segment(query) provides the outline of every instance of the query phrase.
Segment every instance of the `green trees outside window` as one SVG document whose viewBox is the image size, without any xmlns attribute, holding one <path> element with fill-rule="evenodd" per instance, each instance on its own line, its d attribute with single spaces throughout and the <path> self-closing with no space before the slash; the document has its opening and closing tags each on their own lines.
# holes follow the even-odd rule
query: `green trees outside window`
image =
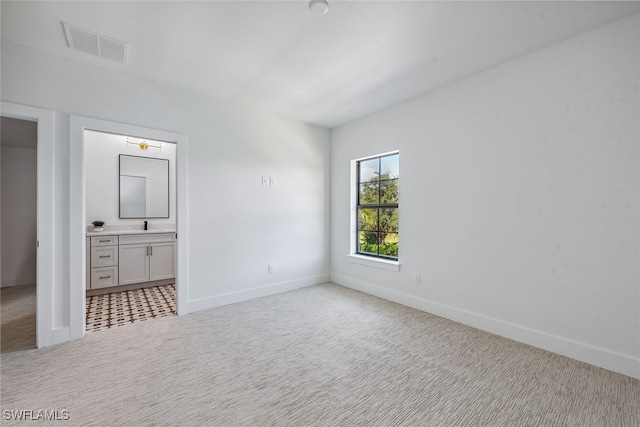
<svg viewBox="0 0 640 427">
<path fill-rule="evenodd" d="M 398 224 L 398 215 L 399 153 L 364 160 L 357 162 L 357 188 L 358 192 L 357 221 L 357 253 L 370 256 L 394 259 L 398 258 L 399 233 Z"/>
</svg>

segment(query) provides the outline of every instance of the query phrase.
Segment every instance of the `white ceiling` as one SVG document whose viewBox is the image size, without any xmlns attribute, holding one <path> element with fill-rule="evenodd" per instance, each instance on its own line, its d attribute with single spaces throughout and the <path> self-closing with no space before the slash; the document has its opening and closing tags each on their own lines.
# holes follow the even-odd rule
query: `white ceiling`
<svg viewBox="0 0 640 427">
<path fill-rule="evenodd" d="M 330 1 L 330 11 L 320 18 L 309 14 L 307 0 L 283 1 L 208 1 L 186 2 L 151 1 L 131 2 L 124 1 L 38 2 L 2 0 L 1 5 L 1 38 L 68 57 L 92 63 L 235 103 L 266 108 L 283 116 L 331 128 L 503 62 L 640 11 L 640 2 L 548 1 L 537 2 L 485 1 Z M 129 43 L 128 63 L 123 65 L 67 48 L 61 21 Z"/>
</svg>

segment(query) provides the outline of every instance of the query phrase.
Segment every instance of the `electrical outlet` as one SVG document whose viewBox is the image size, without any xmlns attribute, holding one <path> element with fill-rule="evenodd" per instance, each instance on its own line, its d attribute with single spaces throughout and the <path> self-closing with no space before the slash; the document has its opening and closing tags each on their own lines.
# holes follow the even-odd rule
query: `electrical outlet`
<svg viewBox="0 0 640 427">
<path fill-rule="evenodd" d="M 414 284 L 420 284 L 420 273 L 414 273 L 413 280 Z"/>
<path fill-rule="evenodd" d="M 274 273 L 274 265 L 272 264 L 268 264 L 268 272 L 269 274 Z"/>
</svg>

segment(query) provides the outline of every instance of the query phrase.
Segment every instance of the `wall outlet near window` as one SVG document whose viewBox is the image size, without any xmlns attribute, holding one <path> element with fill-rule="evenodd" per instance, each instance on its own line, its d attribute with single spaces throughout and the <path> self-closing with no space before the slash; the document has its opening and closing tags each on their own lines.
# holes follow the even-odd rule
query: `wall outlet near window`
<svg viewBox="0 0 640 427">
<path fill-rule="evenodd" d="M 269 274 L 274 273 L 274 265 L 272 264 L 268 264 L 268 268 L 267 271 Z"/>
<path fill-rule="evenodd" d="M 413 283 L 416 284 L 420 284 L 420 273 L 414 273 L 413 278 Z"/>
</svg>

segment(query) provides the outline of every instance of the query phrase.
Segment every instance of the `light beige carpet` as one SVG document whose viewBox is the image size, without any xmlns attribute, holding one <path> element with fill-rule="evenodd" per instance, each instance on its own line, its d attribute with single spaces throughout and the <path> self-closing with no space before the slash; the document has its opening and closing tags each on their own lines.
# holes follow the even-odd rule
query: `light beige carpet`
<svg viewBox="0 0 640 427">
<path fill-rule="evenodd" d="M 36 348 L 36 285 L 24 285 L 22 286 L 5 287 L 0 289 L 0 353 L 6 353 Z"/>
<path fill-rule="evenodd" d="M 55 425 L 102 426 L 170 425 L 185 426 L 622 426 L 640 426 L 640 381 L 547 352 L 329 283 L 179 317 L 168 317 L 90 334 L 80 341 L 40 350 L 31 350 L 2 355 L 1 409 L 68 410 L 70 420 Z M 3 419 L 2 426 L 14 424 Z"/>
</svg>

